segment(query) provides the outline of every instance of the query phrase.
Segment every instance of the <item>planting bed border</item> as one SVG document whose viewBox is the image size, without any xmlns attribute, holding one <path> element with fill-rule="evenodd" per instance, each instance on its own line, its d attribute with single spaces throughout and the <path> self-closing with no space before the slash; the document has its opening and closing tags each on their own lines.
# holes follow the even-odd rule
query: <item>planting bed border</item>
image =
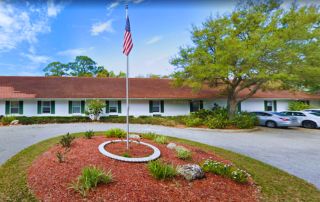
<svg viewBox="0 0 320 202">
<path fill-rule="evenodd" d="M 115 159 L 121 161 L 138 163 L 136 162 L 146 162 L 154 160 L 160 157 L 161 153 L 159 149 L 156 147 L 150 144 L 144 142 L 140 142 L 133 140 L 129 140 L 129 142 L 133 142 L 135 143 L 144 145 L 153 149 L 153 154 L 149 156 L 145 157 L 134 158 L 130 158 L 113 154 L 107 151 L 106 152 L 105 146 L 107 146 L 109 144 L 120 142 L 126 142 L 126 140 L 110 140 L 112 141 L 107 141 L 99 145 L 98 150 L 99 148 L 100 153 L 110 158 Z"/>
</svg>

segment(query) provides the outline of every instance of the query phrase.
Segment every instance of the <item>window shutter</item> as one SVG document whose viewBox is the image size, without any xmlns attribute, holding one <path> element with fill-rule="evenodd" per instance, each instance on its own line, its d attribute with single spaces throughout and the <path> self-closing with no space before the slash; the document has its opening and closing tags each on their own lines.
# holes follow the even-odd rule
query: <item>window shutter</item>
<svg viewBox="0 0 320 202">
<path fill-rule="evenodd" d="M 200 109 L 203 109 L 203 102 L 204 101 L 200 100 Z"/>
<path fill-rule="evenodd" d="M 10 101 L 6 101 L 5 104 L 5 114 L 10 114 Z"/>
<path fill-rule="evenodd" d="M 109 113 L 109 101 L 107 99 L 106 104 L 106 113 Z"/>
<path fill-rule="evenodd" d="M 191 112 L 195 111 L 193 109 L 193 102 L 191 101 L 189 102 L 190 106 L 190 112 Z"/>
<path fill-rule="evenodd" d="M 241 112 L 241 102 L 238 102 L 237 106 L 238 110 L 238 112 Z"/>
<path fill-rule="evenodd" d="M 19 114 L 23 114 L 23 101 L 19 101 Z"/>
<path fill-rule="evenodd" d="M 151 100 L 149 100 L 149 113 L 152 113 L 153 111 L 153 101 Z"/>
<path fill-rule="evenodd" d="M 37 106 L 37 113 L 40 114 L 41 114 L 41 103 L 42 105 L 41 101 L 36 102 L 38 103 Z"/>
<path fill-rule="evenodd" d="M 85 101 L 81 101 L 81 113 L 84 114 L 85 112 Z"/>
<path fill-rule="evenodd" d="M 264 111 L 267 111 L 267 101 L 265 99 L 264 104 Z"/>
<path fill-rule="evenodd" d="M 160 101 L 161 107 L 161 113 L 164 113 L 164 100 L 162 100 Z"/>
<path fill-rule="evenodd" d="M 121 100 L 119 100 L 118 103 L 118 113 L 121 113 L 122 109 L 121 111 Z"/>
<path fill-rule="evenodd" d="M 275 99 L 273 102 L 274 107 L 273 111 L 277 111 L 277 101 Z"/>
<path fill-rule="evenodd" d="M 55 114 L 55 101 L 51 101 L 51 114 Z"/>
<path fill-rule="evenodd" d="M 69 114 L 72 114 L 72 101 L 69 101 Z"/>
</svg>

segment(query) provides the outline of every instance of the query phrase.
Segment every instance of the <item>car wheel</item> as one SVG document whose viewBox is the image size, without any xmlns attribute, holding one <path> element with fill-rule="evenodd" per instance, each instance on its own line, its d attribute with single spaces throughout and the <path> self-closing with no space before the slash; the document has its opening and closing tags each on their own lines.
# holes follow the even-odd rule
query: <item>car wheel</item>
<svg viewBox="0 0 320 202">
<path fill-rule="evenodd" d="M 317 128 L 317 124 L 315 122 L 311 121 L 304 121 L 303 123 L 302 121 L 302 126 L 305 128 L 313 129 Z"/>
<path fill-rule="evenodd" d="M 267 127 L 272 128 L 276 128 L 277 126 L 277 124 L 273 121 L 267 121 L 266 124 Z"/>
</svg>

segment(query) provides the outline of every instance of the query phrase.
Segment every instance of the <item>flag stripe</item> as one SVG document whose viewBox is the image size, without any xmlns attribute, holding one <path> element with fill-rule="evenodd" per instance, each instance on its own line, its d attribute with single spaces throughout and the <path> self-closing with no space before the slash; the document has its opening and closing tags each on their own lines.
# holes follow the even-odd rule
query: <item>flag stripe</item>
<svg viewBox="0 0 320 202">
<path fill-rule="evenodd" d="M 130 53 L 133 47 L 132 38 L 131 36 L 130 25 L 129 17 L 127 16 L 126 20 L 126 24 L 124 37 L 123 48 L 123 53 L 128 56 Z"/>
</svg>

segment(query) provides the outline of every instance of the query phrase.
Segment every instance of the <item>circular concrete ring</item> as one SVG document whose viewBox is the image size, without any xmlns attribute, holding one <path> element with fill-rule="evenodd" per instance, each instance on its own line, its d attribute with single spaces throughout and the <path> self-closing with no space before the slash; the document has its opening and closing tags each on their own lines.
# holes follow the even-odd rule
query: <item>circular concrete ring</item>
<svg viewBox="0 0 320 202">
<path fill-rule="evenodd" d="M 129 140 L 129 142 L 132 142 L 144 145 L 150 147 L 152 150 L 153 148 L 153 154 L 149 156 L 145 157 L 135 158 L 130 158 L 117 155 L 111 153 L 107 151 L 106 152 L 105 146 L 109 144 L 120 142 L 126 142 L 126 140 L 110 140 L 112 141 L 107 141 L 99 145 L 98 150 L 99 148 L 100 153 L 110 158 L 122 161 L 129 162 L 135 162 L 133 163 L 142 162 L 146 162 L 154 160 L 160 157 L 161 153 L 159 149 L 156 147 L 150 144 L 144 142 L 140 142 L 133 140 Z"/>
</svg>

